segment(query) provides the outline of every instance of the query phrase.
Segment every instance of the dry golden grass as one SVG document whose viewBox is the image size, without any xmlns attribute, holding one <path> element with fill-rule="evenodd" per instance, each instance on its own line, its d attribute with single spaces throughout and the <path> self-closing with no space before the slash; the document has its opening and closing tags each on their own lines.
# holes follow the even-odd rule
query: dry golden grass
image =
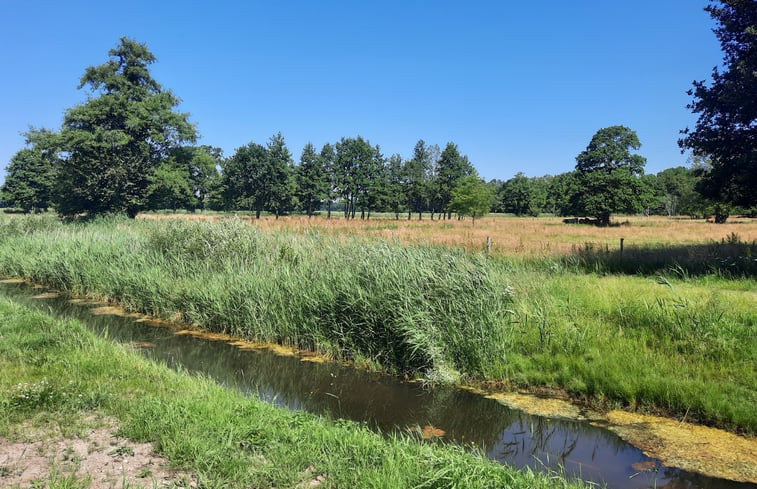
<svg viewBox="0 0 757 489">
<path fill-rule="evenodd" d="M 426 216 L 419 222 L 414 215 L 414 220 L 381 218 L 346 220 L 340 216 L 330 219 L 320 216 L 309 218 L 303 216 L 263 217 L 257 220 L 253 217 L 239 216 L 262 230 L 288 230 L 298 232 L 316 231 L 335 236 L 357 235 L 417 244 L 435 244 L 461 247 L 469 251 L 485 249 L 487 237 L 492 236 L 492 253 L 499 255 L 533 257 L 569 254 L 575 247 L 590 243 L 596 248 L 618 249 L 620 238 L 625 238 L 625 246 L 691 244 L 719 241 L 736 233 L 742 241 L 757 241 L 757 219 L 732 218 L 725 224 L 715 224 L 702 220 L 680 219 L 661 217 L 623 217 L 615 220 L 624 223 L 619 226 L 604 228 L 587 225 L 564 224 L 561 218 L 542 217 L 538 218 L 523 218 L 495 216 L 478 219 L 474 226 L 470 220 L 432 221 Z M 224 216 L 209 214 L 144 214 L 139 217 L 154 219 L 179 218 L 194 220 L 217 220 Z"/>
</svg>

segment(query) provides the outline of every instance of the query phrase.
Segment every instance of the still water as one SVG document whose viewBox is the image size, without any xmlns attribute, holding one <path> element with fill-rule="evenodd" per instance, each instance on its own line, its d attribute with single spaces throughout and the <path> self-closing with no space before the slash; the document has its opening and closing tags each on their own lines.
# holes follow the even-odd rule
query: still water
<svg viewBox="0 0 757 489">
<path fill-rule="evenodd" d="M 553 469 L 615 489 L 658 488 L 683 489 L 756 489 L 756 485 L 739 483 L 707 477 L 663 466 L 609 431 L 582 421 L 561 420 L 529 415 L 473 393 L 457 388 L 428 388 L 416 383 L 404 382 L 393 377 L 344 367 L 339 364 L 303 362 L 299 358 L 277 355 L 269 351 L 242 350 L 225 342 L 175 334 L 171 328 L 150 326 L 133 318 L 92 314 L 91 309 L 97 306 L 69 302 L 66 298 L 31 298 L 42 291 L 21 284 L 0 283 L 0 293 L 18 302 L 45 310 L 58 317 L 77 318 L 99 334 L 123 343 L 142 344 L 141 352 L 149 358 L 176 368 L 209 376 L 222 385 L 288 408 L 359 421 L 384 432 L 418 429 L 430 425 L 444 431 L 443 440 L 480 448 L 491 459 L 520 467 L 530 467 L 535 470 Z M 654 470 L 639 471 L 645 466 Z"/>
</svg>

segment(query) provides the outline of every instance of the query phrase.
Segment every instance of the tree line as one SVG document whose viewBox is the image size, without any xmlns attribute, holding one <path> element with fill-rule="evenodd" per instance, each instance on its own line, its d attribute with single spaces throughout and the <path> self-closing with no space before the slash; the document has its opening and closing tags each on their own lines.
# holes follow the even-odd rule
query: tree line
<svg viewBox="0 0 757 489">
<path fill-rule="evenodd" d="M 92 216 L 109 213 L 123 213 L 132 217 L 143 210 L 178 209 L 248 210 L 260 217 L 262 211 L 278 216 L 299 211 L 311 215 L 324 209 L 328 216 L 337 209 L 347 218 L 369 218 L 372 212 L 415 213 L 448 220 L 453 214 L 478 216 L 489 210 L 491 195 L 466 155 L 461 154 L 456 144 L 450 142 L 442 149 L 419 140 L 407 161 L 397 154 L 386 157 L 378 146 L 359 136 L 325 144 L 320 150 L 307 143 L 296 164 L 281 132 L 272 136 L 265 144 L 250 141 L 225 159 L 220 148 L 196 144 L 196 129 L 185 114 L 174 111 L 180 100 L 153 79 L 148 68 L 156 59 L 144 44 L 123 37 L 105 64 L 87 68 L 78 88 L 89 88 L 88 101 L 67 110 L 60 132 L 33 128 L 25 133 L 26 146 L 12 157 L 0 195 L 2 203 L 30 213 L 53 208 L 63 216 Z"/>
<path fill-rule="evenodd" d="M 522 215 L 590 216 L 597 225 L 609 225 L 612 213 L 714 216 L 717 222 L 724 222 L 732 211 L 754 214 L 757 198 L 757 77 L 753 76 L 757 66 L 757 3 L 738 0 L 722 0 L 705 8 L 719 25 L 715 30 L 724 52 L 723 69 L 714 69 L 712 85 L 695 81 L 689 108 L 699 116 L 695 129 L 684 129 L 678 146 L 692 154 L 692 167 L 669 168 L 655 175 L 643 173 L 646 159 L 637 153 L 641 145 L 636 132 L 622 125 L 600 128 L 577 158 L 573 172 L 530 178 L 519 172 L 512 180 L 483 182 L 471 162 L 452 141 L 442 148 L 419 139 L 409 158 L 383 154 L 380 147 L 361 137 L 346 137 L 318 148 L 308 142 L 296 163 L 280 132 L 263 144 L 252 141 L 225 158 L 219 148 L 196 144 L 197 130 L 187 114 L 175 111 L 180 100 L 151 76 L 149 68 L 156 58 L 145 45 L 124 37 L 110 53 L 107 63 L 87 68 L 78 86 L 89 90 L 86 101 L 67 110 L 60 131 L 31 128 L 25 135 L 27 145 L 12 157 L 0 195 L 2 205 L 32 212 L 53 208 L 62 216 L 93 216 L 108 213 L 123 213 L 133 217 L 142 210 L 173 209 L 247 210 L 259 217 L 263 211 L 278 216 L 295 212 L 307 214 L 340 212 L 346 218 L 370 218 L 372 212 L 391 212 L 398 220 L 401 215 L 445 219 L 468 214 L 474 218 L 492 210 Z"/>
</svg>

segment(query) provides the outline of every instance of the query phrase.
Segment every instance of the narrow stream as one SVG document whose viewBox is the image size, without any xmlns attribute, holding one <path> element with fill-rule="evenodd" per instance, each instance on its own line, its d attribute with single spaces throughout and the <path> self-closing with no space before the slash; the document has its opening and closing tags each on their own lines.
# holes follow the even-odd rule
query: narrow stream
<svg viewBox="0 0 757 489">
<path fill-rule="evenodd" d="M 403 382 L 395 378 L 329 363 L 312 363 L 266 351 L 243 350 L 222 341 L 212 341 L 185 335 L 176 335 L 172 329 L 152 326 L 128 317 L 93 315 L 89 309 L 96 306 L 70 302 L 65 298 L 32 298 L 41 291 L 22 284 L 0 283 L 0 293 L 20 303 L 42 309 L 58 317 L 77 318 L 97 333 L 119 342 L 142 344 L 141 352 L 150 359 L 164 362 L 172 367 L 208 375 L 222 385 L 288 408 L 359 421 L 383 431 L 403 430 L 430 425 L 445 431 L 444 440 L 480 447 L 491 459 L 520 467 L 530 467 L 535 470 L 553 469 L 616 489 L 655 488 L 696 489 L 757 488 L 757 485 L 739 483 L 707 477 L 663 466 L 608 430 L 580 421 L 559 420 L 529 415 L 467 391 L 455 388 L 426 388 L 419 384 Z M 650 471 L 639 471 L 644 465 L 656 467 Z"/>
</svg>

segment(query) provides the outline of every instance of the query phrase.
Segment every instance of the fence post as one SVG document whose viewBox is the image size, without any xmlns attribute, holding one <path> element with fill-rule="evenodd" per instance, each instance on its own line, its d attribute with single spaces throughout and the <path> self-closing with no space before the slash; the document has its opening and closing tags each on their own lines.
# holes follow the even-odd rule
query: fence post
<svg viewBox="0 0 757 489">
<path fill-rule="evenodd" d="M 486 248 L 487 254 L 490 254 L 491 252 L 492 242 L 492 238 L 491 236 L 487 236 Z"/>
<path fill-rule="evenodd" d="M 621 257 L 623 255 L 624 247 L 624 238 L 620 238 L 620 253 Z"/>
</svg>

